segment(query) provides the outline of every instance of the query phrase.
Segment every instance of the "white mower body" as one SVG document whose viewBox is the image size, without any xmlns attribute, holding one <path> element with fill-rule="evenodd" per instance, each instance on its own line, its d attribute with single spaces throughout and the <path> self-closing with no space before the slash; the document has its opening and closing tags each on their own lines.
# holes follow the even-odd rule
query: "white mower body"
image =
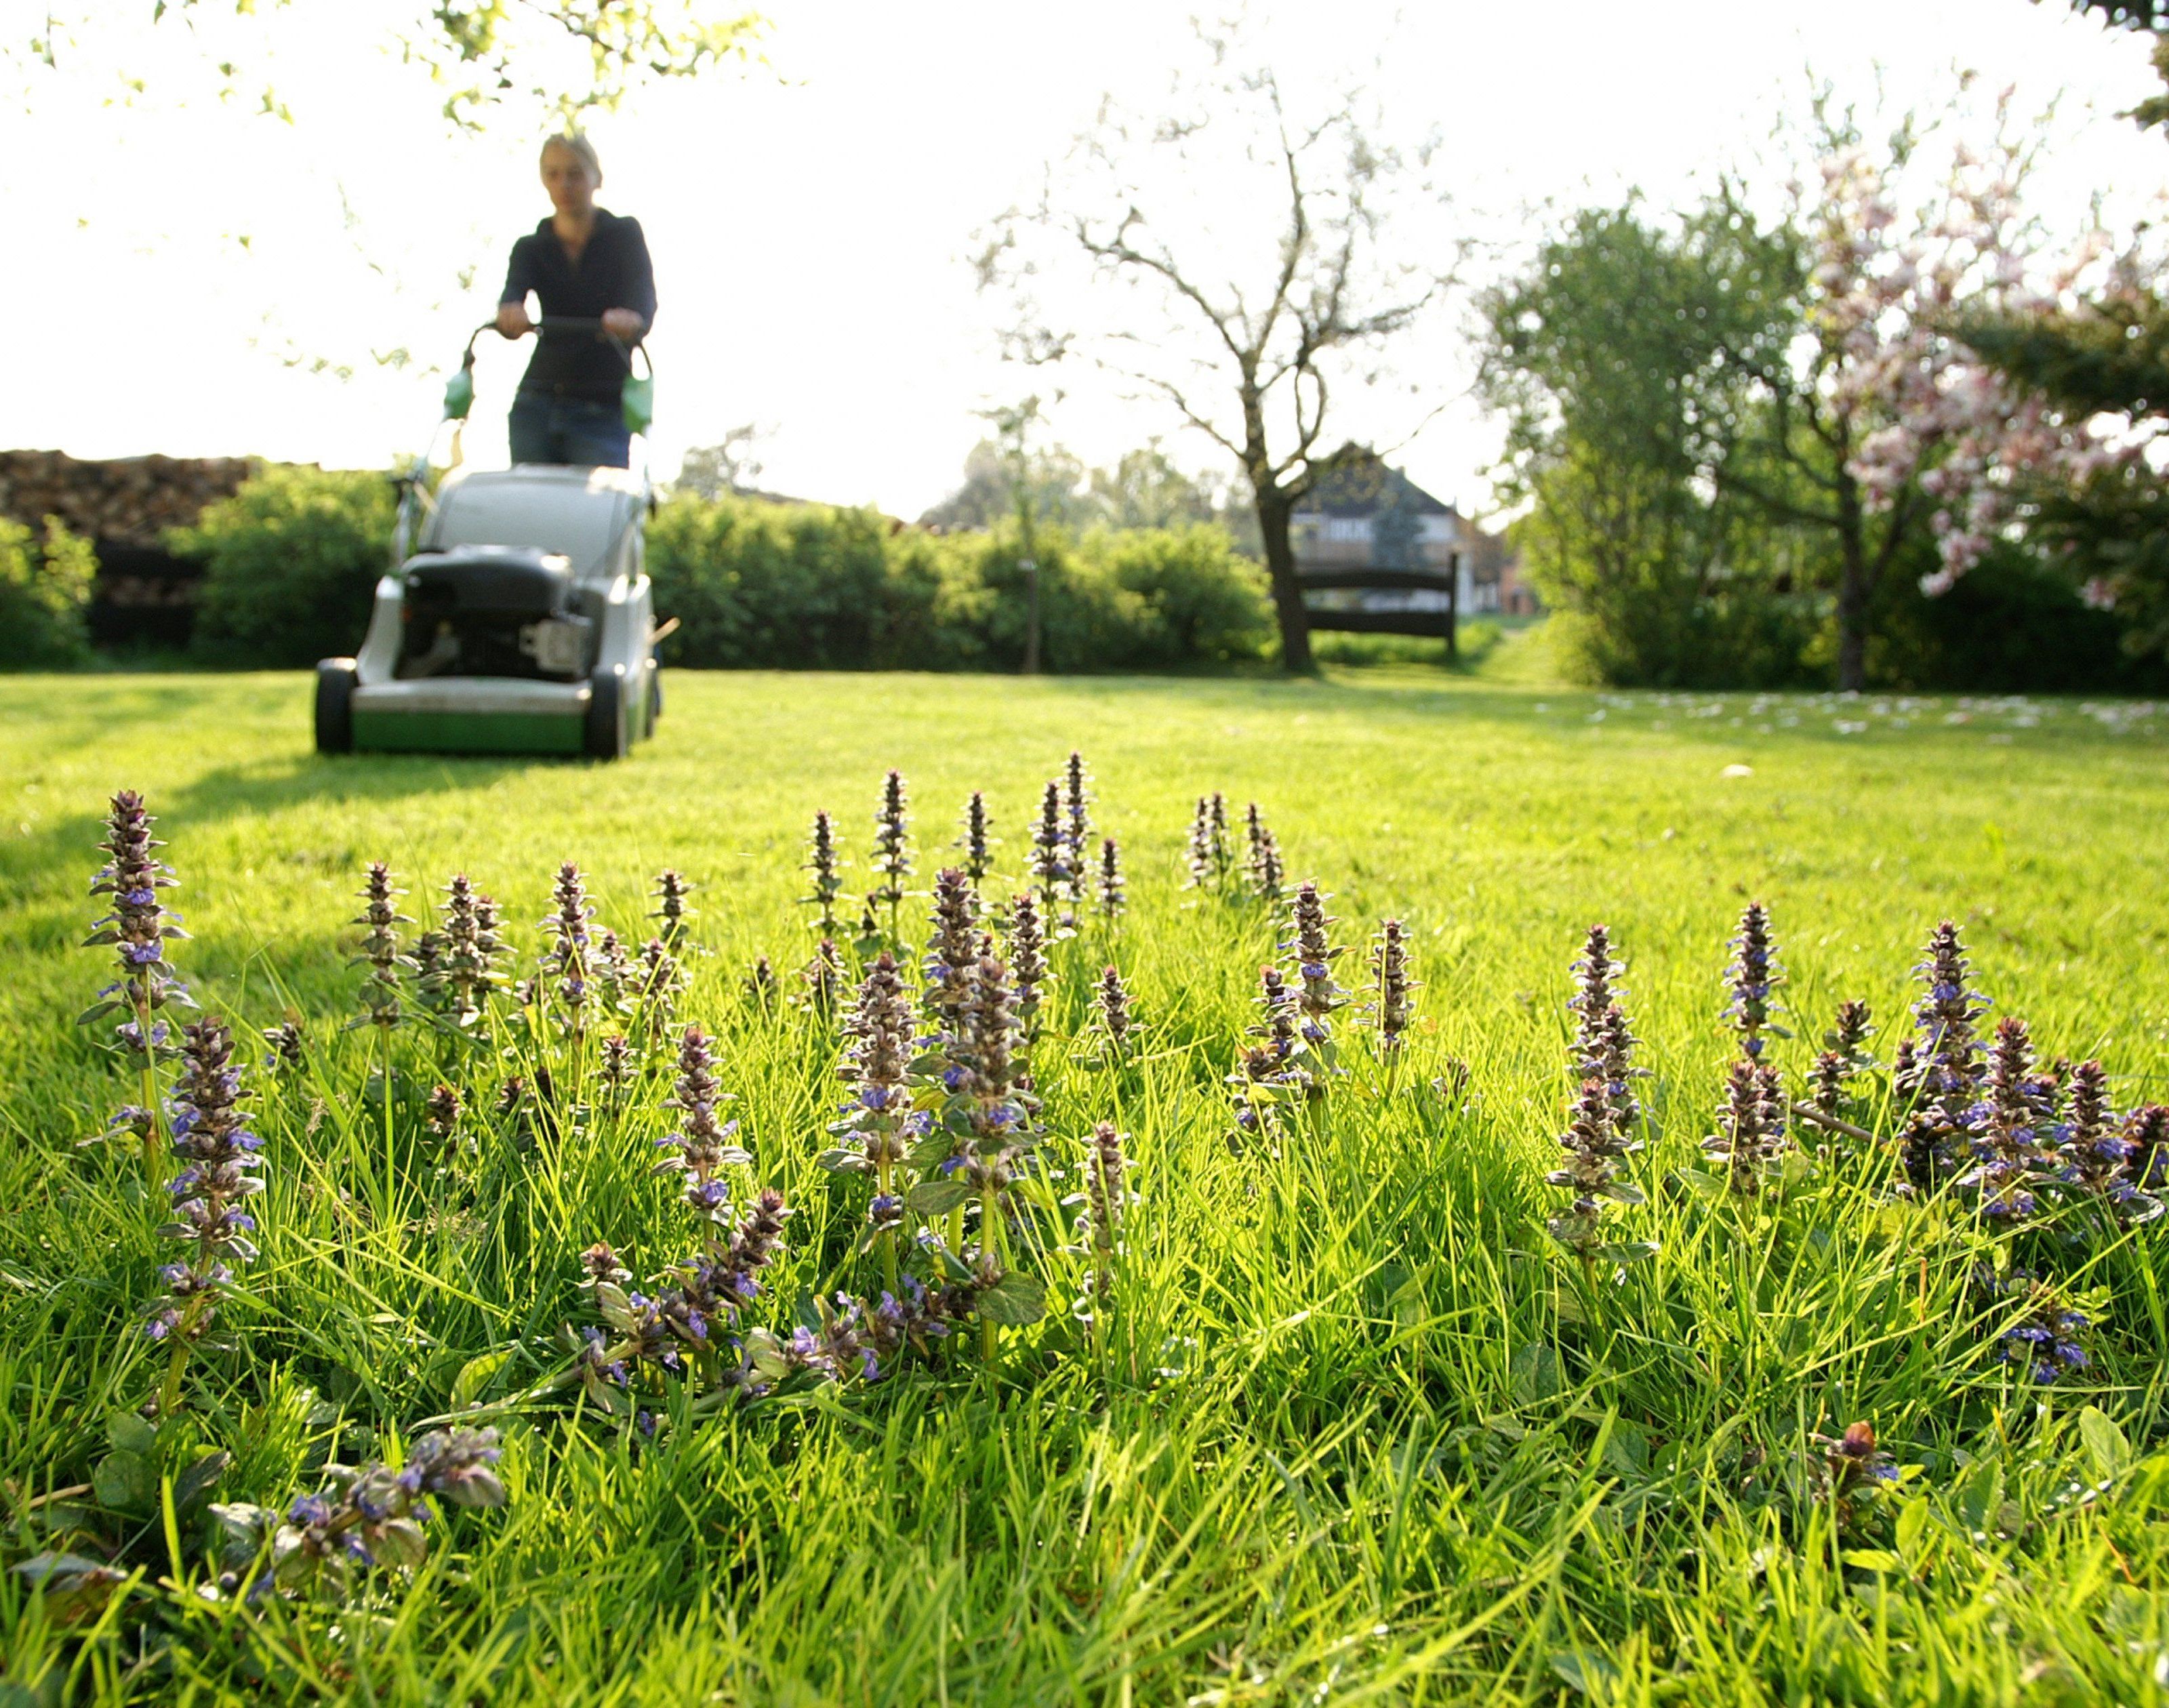
<svg viewBox="0 0 2169 1708">
<path fill-rule="evenodd" d="M 328 660 L 319 670 L 318 742 L 324 745 L 327 691 L 347 700 L 348 746 L 368 749 L 619 755 L 652 731 L 660 701 L 650 582 L 644 570 L 644 524 L 650 496 L 645 477 L 616 468 L 526 465 L 500 471 L 454 472 L 442 482 L 409 556 L 379 581 L 366 639 L 354 661 Z"/>
</svg>

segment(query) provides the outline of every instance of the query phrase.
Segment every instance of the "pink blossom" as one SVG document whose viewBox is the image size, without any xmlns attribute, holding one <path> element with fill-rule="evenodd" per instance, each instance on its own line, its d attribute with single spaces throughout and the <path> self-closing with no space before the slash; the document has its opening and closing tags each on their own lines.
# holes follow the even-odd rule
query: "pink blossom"
<svg viewBox="0 0 2169 1708">
<path fill-rule="evenodd" d="M 1964 315 L 2035 312 L 2069 301 L 2083 278 L 2103 272 L 2136 288 L 2140 269 L 2121 256 L 2104 269 L 2105 237 L 2092 231 L 2064 255 L 2045 256 L 2022 210 L 2022 148 L 2006 134 L 1986 158 L 1962 145 L 1953 151 L 1951 178 L 1941 210 L 1905 231 L 1882 171 L 1856 146 L 1834 152 L 1820 162 L 1823 190 L 1809 221 L 1817 237 L 1810 318 L 1825 350 L 1829 399 L 1853 430 L 1855 448 L 1847 464 L 1870 512 L 1888 512 L 1911 482 L 1937 504 L 1930 519 L 1941 566 L 1921 583 L 1930 594 L 1943 593 L 1978 561 L 2008 523 L 2013 478 L 2031 474 L 2084 481 L 2118 456 L 2088 423 L 2067 421 L 2013 386 L 1961 340 L 1956 324 Z"/>
</svg>

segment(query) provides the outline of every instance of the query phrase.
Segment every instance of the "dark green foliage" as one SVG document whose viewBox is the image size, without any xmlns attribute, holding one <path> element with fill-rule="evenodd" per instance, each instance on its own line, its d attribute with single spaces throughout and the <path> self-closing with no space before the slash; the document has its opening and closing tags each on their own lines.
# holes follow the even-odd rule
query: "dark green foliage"
<svg viewBox="0 0 2169 1708">
<path fill-rule="evenodd" d="M 2048 562 L 2075 590 L 2097 583 L 2114 594 L 2113 616 L 2126 653 L 2150 661 L 2142 672 L 2146 681 L 2158 680 L 2169 657 L 2169 492 L 2152 471 L 2141 467 L 2104 473 L 2080 492 L 2054 495 L 2043 501 L 2031 530 L 2033 539 L 2048 552 Z"/>
<path fill-rule="evenodd" d="M 2014 380 L 2044 395 L 2070 414 L 2121 413 L 2141 422 L 2169 415 L 2169 302 L 2145 282 L 2143 273 L 2071 312 L 1970 327 L 1967 341 Z M 2033 534 L 2077 582 L 2095 583 L 2113 593 L 2128 652 L 2169 658 L 2169 498 L 2157 476 L 2142 467 L 2105 473 L 2081 494 L 2053 494 L 2044 500 Z M 2169 6 L 2160 0 L 2071 0 L 2072 11 L 2096 15 L 2107 27 L 2155 35 L 2154 67 L 2169 85 Z M 2140 103 L 2129 115 L 2145 129 L 2169 123 L 2169 92 Z"/>
<path fill-rule="evenodd" d="M 2169 418 L 2169 302 L 2151 290 L 2129 285 L 2071 312 L 1971 327 L 1968 341 L 2018 384 L 2043 393 L 2070 417 L 2121 413 L 2142 424 Z M 2056 491 L 2042 495 L 2030 534 L 2074 583 L 2096 583 L 2113 595 L 2115 618 L 2093 625 L 2108 634 L 2121 627 L 2124 648 L 2131 653 L 2169 658 L 2169 496 L 2158 473 L 2142 463 L 2102 471 L 2081 492 Z"/>
<path fill-rule="evenodd" d="M 2124 624 L 2118 613 L 2088 608 L 2069 575 L 2015 547 L 1996 550 L 1948 592 L 1932 599 L 1920 592 L 1917 577 L 1931 563 L 1930 553 L 1889 579 L 1879 599 L 1869 657 L 1870 678 L 1879 686 L 1920 690 L 2158 694 L 2169 689 L 2169 668 L 2160 658 L 2134 659 L 2118 647 Z"/>
<path fill-rule="evenodd" d="M 2169 411 L 2169 306 L 2152 293 L 2134 292 L 2088 305 L 2082 313 L 1974 324 L 1966 330 L 1967 343 L 2013 379 L 2045 394 L 2076 415 L 2110 412 L 2141 416 Z"/>
<path fill-rule="evenodd" d="M 1037 543 L 1044 591 L 1044 658 L 1047 668 L 1058 672 L 1169 668 L 1262 658 L 1271 647 L 1271 620 L 1263 571 L 1234 552 L 1224 532 L 1214 526 L 1194 525 L 1178 530 L 1093 529 L 1074 538 L 1040 531 Z M 979 575 L 999 596 L 988 609 L 989 654 L 1003 668 L 1022 653 L 1021 593 L 1013 538 L 998 533 L 978 543 Z"/>
<path fill-rule="evenodd" d="M 89 655 L 86 618 L 96 566 L 91 545 L 48 518 L 41 537 L 21 524 L 0 517 L 0 668 L 46 668 L 81 662 Z"/>
<path fill-rule="evenodd" d="M 194 526 L 168 535 L 171 549 L 205 564 L 194 631 L 194 648 L 207 662 L 260 668 L 295 668 L 354 650 L 365 631 L 373 588 L 386 567 L 395 507 L 393 487 L 381 473 L 268 465 L 233 496 L 209 506 Z"/>
<path fill-rule="evenodd" d="M 1829 619 L 1829 600 L 1812 595 L 1778 595 L 1754 587 L 1722 589 L 1689 599 L 1622 603 L 1623 620 L 1607 623 L 1580 611 L 1554 616 L 1553 657 L 1569 679 L 1625 685 L 1706 689 L 1769 689 L 1821 685 L 1828 672 L 1815 662 L 1817 642 Z"/>
<path fill-rule="evenodd" d="M 1261 567 L 1235 551 L 1228 534 L 1218 526 L 1194 524 L 1180 529 L 1095 531 L 1080 542 L 1084 556 L 1096 556 L 1117 586 L 1138 602 L 1135 634 L 1140 663 L 1223 662 L 1259 659 L 1271 646 L 1271 615 L 1266 577 Z"/>
</svg>

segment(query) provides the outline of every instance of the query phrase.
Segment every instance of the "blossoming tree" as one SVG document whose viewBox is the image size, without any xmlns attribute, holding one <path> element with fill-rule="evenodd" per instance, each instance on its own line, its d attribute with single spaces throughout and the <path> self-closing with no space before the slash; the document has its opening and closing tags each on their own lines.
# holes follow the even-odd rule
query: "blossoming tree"
<svg viewBox="0 0 2169 1708">
<path fill-rule="evenodd" d="M 2070 302 L 2095 275 L 2107 246 L 2097 231 L 2059 249 L 2024 209 L 2021 194 L 2034 145 L 2011 125 L 2006 95 L 1992 146 L 1982 152 L 1958 144 L 1933 198 L 1909 215 L 1900 200 L 1919 152 L 1910 123 L 1879 158 L 1848 128 L 1825 120 L 1815 193 L 1797 192 L 1790 223 L 1810 246 L 1799 333 L 1775 361 L 1738 363 L 1775 407 L 1743 417 L 1751 426 L 1709 469 L 1713 482 L 1756 501 L 1778 519 L 1827 529 L 1836 544 L 1839 686 L 1864 687 L 1870 601 L 1921 527 L 1933 538 L 1938 567 L 1922 581 L 1931 595 L 1948 590 L 2014 520 L 2029 480 L 2081 481 L 2129 450 L 2098 433 L 2092 423 L 2012 383 L 1967 341 L 1968 327 Z M 1755 472 L 1774 463 L 1791 466 L 1790 490 L 1772 490 Z"/>
<path fill-rule="evenodd" d="M 1887 577 L 1933 551 L 1925 591 L 1944 593 L 2048 490 L 2068 489 L 2136 455 L 2129 440 L 2099 431 L 2092 412 L 2014 384 L 1970 340 L 2101 292 L 2116 274 L 2098 231 L 2055 245 L 2020 195 L 2039 136 L 2013 125 L 2003 104 L 1986 150 L 1953 146 L 1932 173 L 1911 120 L 1879 150 L 1825 104 L 1811 133 L 1815 168 L 1773 220 L 1732 184 L 1671 226 L 1651 222 L 1632 204 L 1616 213 L 1586 213 L 1542 250 L 1521 277 L 1487 294 L 1482 389 L 1508 418 L 1508 488 L 1535 500 L 1532 537 L 1559 559 L 1551 579 L 1599 621 L 1649 625 L 1650 600 L 1685 598 L 1705 618 L 1709 600 L 1753 583 L 1825 586 L 1834 593 L 1838 684 L 1865 687 L 1872 614 Z M 1612 561 L 1649 566 L 1636 575 L 1606 567 Z"/>
</svg>

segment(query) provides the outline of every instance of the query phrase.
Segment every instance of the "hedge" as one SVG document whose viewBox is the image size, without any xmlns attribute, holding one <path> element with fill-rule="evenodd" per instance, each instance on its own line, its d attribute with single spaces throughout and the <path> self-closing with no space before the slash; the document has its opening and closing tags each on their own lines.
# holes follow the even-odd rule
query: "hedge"
<svg viewBox="0 0 2169 1708">
<path fill-rule="evenodd" d="M 696 668 L 1013 669 L 1022 661 L 1028 600 L 1015 530 L 944 535 L 903 526 L 872 510 L 680 494 L 665 499 L 648 526 L 648 561 L 658 615 L 681 623 L 662 648 L 665 662 Z M 367 622 L 370 589 L 386 561 L 393 513 L 393 491 L 381 475 L 273 466 L 168 540 L 173 550 L 205 563 L 194 646 L 208 662 L 284 668 L 354 650 Z M 1042 662 L 1053 672 L 1164 669 L 1264 658 L 1275 642 L 1265 575 L 1214 525 L 1167 529 L 1042 530 L 1034 545 L 1042 583 Z"/>
</svg>

